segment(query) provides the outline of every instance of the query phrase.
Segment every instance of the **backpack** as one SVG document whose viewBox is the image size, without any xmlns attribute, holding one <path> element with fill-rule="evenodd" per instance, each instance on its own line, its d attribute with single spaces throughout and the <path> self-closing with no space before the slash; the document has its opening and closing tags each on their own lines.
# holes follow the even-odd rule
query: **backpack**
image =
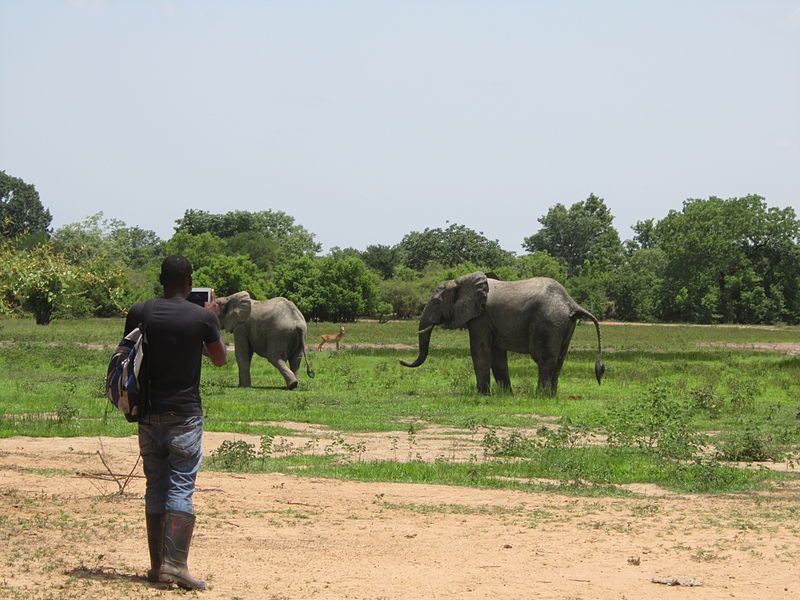
<svg viewBox="0 0 800 600">
<path fill-rule="evenodd" d="M 106 378 L 106 395 L 115 408 L 122 412 L 128 422 L 137 422 L 141 414 L 140 409 L 146 399 L 146 391 L 139 378 L 144 354 L 144 343 L 146 343 L 146 323 L 151 305 L 151 300 L 144 304 L 144 321 L 131 331 L 120 341 L 109 363 Z"/>
</svg>

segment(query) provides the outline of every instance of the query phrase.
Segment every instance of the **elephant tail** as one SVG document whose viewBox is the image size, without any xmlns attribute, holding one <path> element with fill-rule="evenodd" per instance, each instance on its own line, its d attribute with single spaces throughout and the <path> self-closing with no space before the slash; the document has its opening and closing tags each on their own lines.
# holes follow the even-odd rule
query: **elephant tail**
<svg viewBox="0 0 800 600">
<path fill-rule="evenodd" d="M 300 337 L 302 354 L 305 360 L 307 376 L 310 378 L 314 378 L 315 372 L 309 361 L 308 356 L 306 352 L 306 332 L 299 328 L 298 330 Z"/>
<path fill-rule="evenodd" d="M 601 332 L 599 322 L 593 314 L 576 304 L 571 313 L 570 318 L 587 318 L 593 321 L 596 329 L 598 348 L 595 364 L 595 373 L 598 384 L 600 384 L 605 371 L 605 367 L 602 360 L 602 351 Z"/>
</svg>

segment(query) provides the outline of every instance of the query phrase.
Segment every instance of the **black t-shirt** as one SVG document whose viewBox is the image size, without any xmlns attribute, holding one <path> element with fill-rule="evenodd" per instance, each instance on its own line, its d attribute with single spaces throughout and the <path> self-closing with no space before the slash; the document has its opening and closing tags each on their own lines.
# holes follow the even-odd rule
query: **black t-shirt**
<svg viewBox="0 0 800 600">
<path fill-rule="evenodd" d="M 167 299 L 156 299 L 147 303 L 150 312 L 147 318 L 142 374 L 149 385 L 149 404 L 143 412 L 156 414 L 173 413 L 184 416 L 202 416 L 202 410 L 199 389 L 203 344 L 216 342 L 220 337 L 220 328 L 217 316 L 209 310 L 178 297 Z M 125 336 L 145 319 L 145 302 L 139 302 L 133 305 L 126 318 Z"/>
</svg>

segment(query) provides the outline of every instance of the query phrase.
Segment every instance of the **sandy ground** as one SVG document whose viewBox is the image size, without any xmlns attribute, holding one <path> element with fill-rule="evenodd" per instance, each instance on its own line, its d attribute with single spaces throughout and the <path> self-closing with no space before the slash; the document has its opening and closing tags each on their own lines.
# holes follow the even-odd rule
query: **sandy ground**
<svg viewBox="0 0 800 600">
<path fill-rule="evenodd" d="M 245 475 L 201 471 L 195 500 L 198 522 L 189 562 L 195 574 L 206 579 L 212 589 L 200 595 L 205 598 L 263 598 L 271 600 L 317 598 L 357 599 L 534 598 L 571 600 L 781 598 L 800 598 L 800 487 L 794 484 L 767 495 L 687 496 L 662 492 L 652 486 L 643 486 L 641 499 L 582 498 L 546 493 L 484 490 L 420 484 L 361 483 L 275 474 Z M 121 497 L 116 482 L 78 475 L 104 473 L 99 450 L 114 471 L 128 473 L 136 463 L 138 450 L 135 438 L 18 438 L 0 439 L 0 598 L 165 598 L 181 593 L 143 580 L 148 563 L 143 515 L 143 479 L 135 477 Z M 347 436 L 347 444 L 363 446 L 363 457 L 468 459 L 470 454 L 480 454 L 478 434 L 426 428 L 410 440 L 407 433 Z M 295 448 L 310 443 L 319 453 L 337 437 L 334 433 L 308 426 L 303 437 L 291 439 Z M 670 587 L 650 582 L 655 576 L 702 579 L 702 587 Z M 225 439 L 258 439 L 237 434 L 206 433 L 205 450 L 208 454 Z"/>
</svg>

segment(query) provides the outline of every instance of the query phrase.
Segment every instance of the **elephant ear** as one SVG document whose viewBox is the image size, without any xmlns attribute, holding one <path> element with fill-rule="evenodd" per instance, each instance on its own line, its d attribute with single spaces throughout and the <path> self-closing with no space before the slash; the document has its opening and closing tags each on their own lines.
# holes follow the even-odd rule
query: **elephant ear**
<svg viewBox="0 0 800 600">
<path fill-rule="evenodd" d="M 251 298 L 248 292 L 242 291 L 218 300 L 217 302 L 220 306 L 220 315 L 223 328 L 228 331 L 233 332 L 237 325 L 243 323 L 249 318 L 252 306 Z"/>
<path fill-rule="evenodd" d="M 486 275 L 482 272 L 475 272 L 455 279 L 456 287 L 454 301 L 449 328 L 461 328 L 466 326 L 468 322 L 481 314 L 487 300 L 489 288 Z"/>
</svg>

